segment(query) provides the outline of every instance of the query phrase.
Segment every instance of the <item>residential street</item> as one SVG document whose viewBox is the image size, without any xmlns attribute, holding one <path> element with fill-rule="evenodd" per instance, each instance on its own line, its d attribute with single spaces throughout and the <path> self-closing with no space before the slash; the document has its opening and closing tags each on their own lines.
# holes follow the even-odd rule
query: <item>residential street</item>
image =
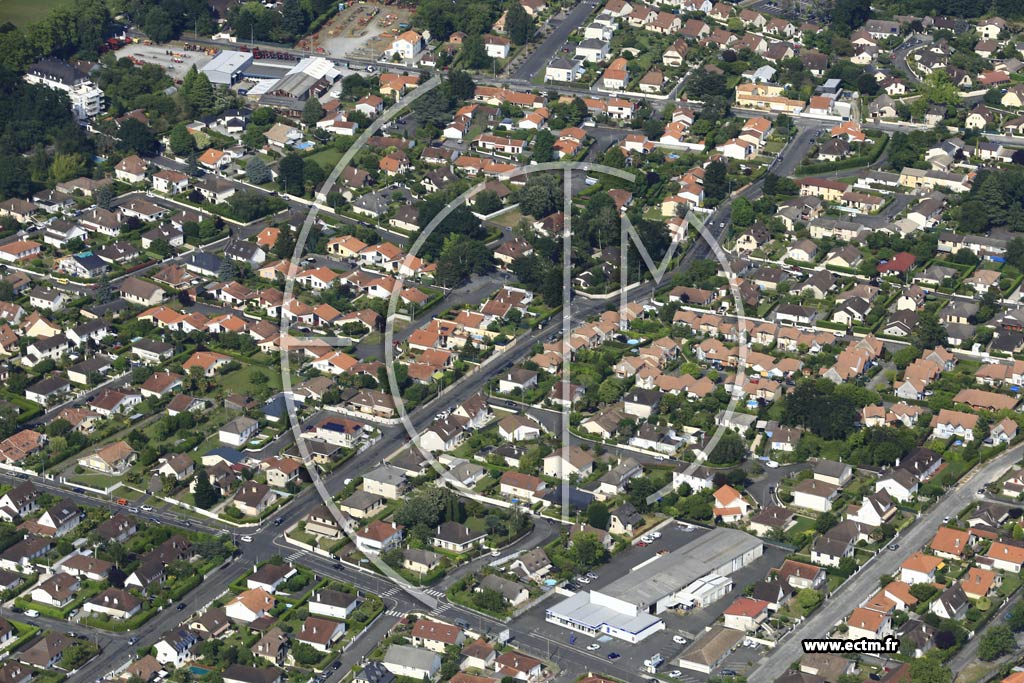
<svg viewBox="0 0 1024 683">
<path fill-rule="evenodd" d="M 544 69 L 550 59 L 564 46 L 569 35 L 576 29 L 580 28 L 597 6 L 596 0 L 586 0 L 575 5 L 564 18 L 560 20 L 551 32 L 540 45 L 536 47 L 514 72 L 514 78 L 523 81 L 530 81 L 540 72 Z"/>
<path fill-rule="evenodd" d="M 773 681 L 784 673 L 803 654 L 802 643 L 803 639 L 824 638 L 853 610 L 877 590 L 880 576 L 896 573 L 902 562 L 929 542 L 945 516 L 955 515 L 974 500 L 974 494 L 977 489 L 993 481 L 1020 458 L 1024 448 L 1024 443 L 1011 448 L 964 476 L 957 487 L 951 490 L 894 540 L 900 545 L 897 551 L 883 550 L 857 573 L 830 596 L 824 609 L 820 609 L 788 635 L 785 641 L 765 654 L 760 663 L 750 674 L 750 681 Z"/>
</svg>

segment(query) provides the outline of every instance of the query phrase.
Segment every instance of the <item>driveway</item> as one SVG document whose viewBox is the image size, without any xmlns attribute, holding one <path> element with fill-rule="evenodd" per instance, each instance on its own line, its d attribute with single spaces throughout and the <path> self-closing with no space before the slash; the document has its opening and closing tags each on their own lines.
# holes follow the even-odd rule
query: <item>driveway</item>
<svg viewBox="0 0 1024 683">
<path fill-rule="evenodd" d="M 779 483 L 784 479 L 811 466 L 807 463 L 794 463 L 796 464 L 781 465 L 777 468 L 765 468 L 765 475 L 747 487 L 747 491 L 755 500 L 761 508 L 777 504 L 775 496 L 769 490 L 776 490 Z"/>
</svg>

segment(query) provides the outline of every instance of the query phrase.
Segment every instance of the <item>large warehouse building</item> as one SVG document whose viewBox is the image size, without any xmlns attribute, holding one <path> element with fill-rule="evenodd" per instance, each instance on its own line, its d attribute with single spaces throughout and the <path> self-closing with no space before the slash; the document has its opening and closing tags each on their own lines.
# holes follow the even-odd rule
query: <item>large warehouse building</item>
<svg viewBox="0 0 1024 683">
<path fill-rule="evenodd" d="M 729 575 L 750 564 L 763 555 L 763 544 L 760 539 L 738 530 L 719 527 L 668 554 L 649 561 L 601 589 L 578 593 L 546 611 L 546 620 L 591 636 L 610 635 L 634 644 L 665 627 L 663 620 L 655 616 L 669 609 L 680 607 L 702 607 L 726 595 L 733 586 Z"/>
<path fill-rule="evenodd" d="M 253 56 L 249 53 L 238 51 L 224 50 L 219 53 L 205 65 L 201 69 L 213 85 L 231 86 L 253 62 Z"/>
</svg>

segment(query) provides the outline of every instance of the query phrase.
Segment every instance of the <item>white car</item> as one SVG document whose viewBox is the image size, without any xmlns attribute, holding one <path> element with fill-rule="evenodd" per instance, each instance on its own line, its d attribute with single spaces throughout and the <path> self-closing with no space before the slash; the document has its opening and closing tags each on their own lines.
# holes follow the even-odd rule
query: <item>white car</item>
<svg viewBox="0 0 1024 683">
<path fill-rule="evenodd" d="M 253 540 L 252 536 L 248 535 L 244 535 L 240 537 L 241 542 L 251 543 Z"/>
<path fill-rule="evenodd" d="M 679 670 L 673 670 L 669 672 L 668 673 L 669 678 L 676 679 L 681 678 L 682 674 L 683 673 Z"/>
<path fill-rule="evenodd" d="M 149 505 L 143 505 L 142 507 L 141 505 L 141 510 L 147 512 L 151 512 L 153 511 L 153 507 Z"/>
<path fill-rule="evenodd" d="M 773 460 L 769 460 L 765 462 L 765 466 L 771 469 L 774 469 L 779 467 L 779 463 Z"/>
<path fill-rule="evenodd" d="M 677 635 L 673 636 L 673 642 L 680 645 L 686 644 L 688 642 L 686 638 L 680 635 Z"/>
<path fill-rule="evenodd" d="M 600 649 L 600 644 L 596 643 L 592 643 L 586 647 L 586 650 L 591 651 L 595 651 L 599 649 Z"/>
<path fill-rule="evenodd" d="M 585 584 L 589 584 L 591 580 L 585 576 L 581 576 L 576 579 L 577 583 Z"/>
<path fill-rule="evenodd" d="M 653 531 L 648 535 L 653 539 L 657 539 L 661 538 L 662 535 L 660 531 Z"/>
</svg>

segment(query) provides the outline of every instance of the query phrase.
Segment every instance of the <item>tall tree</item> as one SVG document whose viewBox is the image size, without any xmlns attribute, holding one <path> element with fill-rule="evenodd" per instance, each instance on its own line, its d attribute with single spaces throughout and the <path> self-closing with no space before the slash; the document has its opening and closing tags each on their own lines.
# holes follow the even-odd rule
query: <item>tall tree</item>
<svg viewBox="0 0 1024 683">
<path fill-rule="evenodd" d="M 270 170 L 266 163 L 258 156 L 254 156 L 248 163 L 246 167 L 246 176 L 249 182 L 254 184 L 261 185 L 268 182 L 273 178 Z"/>
<path fill-rule="evenodd" d="M 510 4 L 506 17 L 505 29 L 510 39 L 515 45 L 522 45 L 528 42 L 534 32 L 533 21 L 518 0 L 513 0 Z"/>
<path fill-rule="evenodd" d="M 293 256 L 295 248 L 295 240 L 289 225 L 286 225 L 281 227 L 273 248 L 274 254 L 280 259 L 289 259 Z"/>
<path fill-rule="evenodd" d="M 172 152 L 179 157 L 186 157 L 195 147 L 195 141 L 186 124 L 183 122 L 176 125 L 171 131 L 169 135 L 169 145 Z"/>
<path fill-rule="evenodd" d="M 471 99 L 474 95 L 476 86 L 470 75 L 466 72 L 460 69 L 450 71 L 448 80 L 451 96 L 457 100 L 462 101 Z"/>
<path fill-rule="evenodd" d="M 208 510 L 218 502 L 220 496 L 217 488 L 213 486 L 205 469 L 201 469 L 196 476 L 196 485 L 194 495 L 194 499 L 197 506 L 202 509 Z"/>
<path fill-rule="evenodd" d="M 538 163 L 544 163 L 553 161 L 555 157 L 554 150 L 555 137 L 551 132 L 546 129 L 542 129 L 537 132 L 534 140 L 532 156 L 532 160 Z"/>
<path fill-rule="evenodd" d="M 728 192 L 727 167 L 725 163 L 719 159 L 710 163 L 705 169 L 704 190 L 706 196 L 710 199 L 719 200 L 724 198 Z"/>
<path fill-rule="evenodd" d="M 118 132 L 120 140 L 118 147 L 125 152 L 133 152 L 141 156 L 153 156 L 159 151 L 159 141 L 149 126 L 133 118 L 129 118 L 122 123 Z"/>
<path fill-rule="evenodd" d="M 204 114 L 210 112 L 214 107 L 216 97 L 211 83 L 205 72 L 198 72 L 194 64 L 182 82 L 182 95 L 191 110 L 196 113 Z"/>
<path fill-rule="evenodd" d="M 302 122 L 308 127 L 315 126 L 324 116 L 325 111 L 318 98 L 311 95 L 305 104 L 301 118 Z"/>
<path fill-rule="evenodd" d="M 490 59 L 487 55 L 481 35 L 469 35 L 463 41 L 460 53 L 463 66 L 469 69 L 482 69 L 490 64 Z"/>
<path fill-rule="evenodd" d="M 296 154 L 288 154 L 279 162 L 278 171 L 278 183 L 286 193 L 298 194 L 301 195 L 304 190 L 304 163 L 302 158 Z"/>
</svg>

